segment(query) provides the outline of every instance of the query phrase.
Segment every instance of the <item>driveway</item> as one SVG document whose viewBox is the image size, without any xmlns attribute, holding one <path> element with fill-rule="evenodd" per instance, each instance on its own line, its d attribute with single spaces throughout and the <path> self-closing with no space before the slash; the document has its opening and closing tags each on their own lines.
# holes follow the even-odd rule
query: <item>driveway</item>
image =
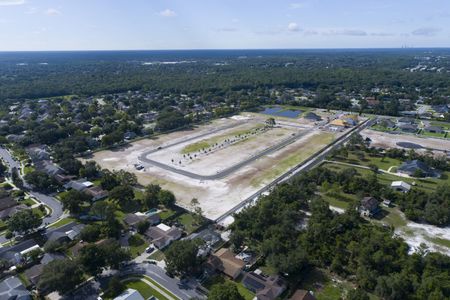
<svg viewBox="0 0 450 300">
<path fill-rule="evenodd" d="M 48 206 L 52 210 L 51 214 L 43 219 L 43 224 L 49 224 L 54 222 L 60 218 L 63 214 L 62 204 L 57 200 L 53 197 L 31 190 L 29 185 L 24 181 L 24 188 L 29 190 L 29 194 L 33 196 L 41 202 Z M 13 168 L 20 170 L 21 166 L 19 162 L 14 159 L 7 149 L 0 147 L 0 156 L 8 165 L 10 173 Z"/>
</svg>

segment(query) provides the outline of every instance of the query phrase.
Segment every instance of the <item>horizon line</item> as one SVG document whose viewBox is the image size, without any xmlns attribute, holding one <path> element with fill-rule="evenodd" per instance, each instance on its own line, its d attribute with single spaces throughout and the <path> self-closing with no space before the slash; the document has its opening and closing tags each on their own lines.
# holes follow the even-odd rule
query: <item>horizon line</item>
<svg viewBox="0 0 450 300">
<path fill-rule="evenodd" d="M 303 50 L 407 50 L 434 49 L 450 49 L 450 46 L 440 46 L 418 47 L 402 46 L 400 47 L 327 47 L 305 48 L 190 48 L 168 49 L 88 49 L 66 50 L 59 50 L 55 49 L 51 50 L 0 50 L 0 53 L 32 52 L 113 52 L 132 51 L 136 52 L 141 51 L 237 51 L 274 50 L 288 51 Z"/>
</svg>

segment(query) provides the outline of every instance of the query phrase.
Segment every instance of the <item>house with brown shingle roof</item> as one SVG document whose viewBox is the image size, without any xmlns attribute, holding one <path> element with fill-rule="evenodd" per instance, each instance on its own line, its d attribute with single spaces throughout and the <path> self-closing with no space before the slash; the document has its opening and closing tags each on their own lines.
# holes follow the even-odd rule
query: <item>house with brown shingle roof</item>
<svg viewBox="0 0 450 300">
<path fill-rule="evenodd" d="M 235 257 L 232 251 L 227 248 L 221 248 L 216 252 L 209 257 L 207 265 L 212 268 L 223 273 L 232 279 L 236 279 L 242 272 L 245 266 L 245 262 Z"/>
</svg>

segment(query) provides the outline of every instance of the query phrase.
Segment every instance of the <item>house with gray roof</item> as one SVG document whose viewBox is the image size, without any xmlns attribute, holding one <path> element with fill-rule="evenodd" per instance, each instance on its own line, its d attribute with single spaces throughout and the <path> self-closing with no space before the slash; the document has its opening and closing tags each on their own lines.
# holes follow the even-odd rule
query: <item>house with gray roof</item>
<svg viewBox="0 0 450 300">
<path fill-rule="evenodd" d="M 439 126 L 428 126 L 424 128 L 425 131 L 431 133 L 435 133 L 442 134 L 444 131 L 443 127 Z"/>
<path fill-rule="evenodd" d="M 32 300 L 30 292 L 25 288 L 25 287 L 19 279 L 19 278 L 15 276 L 11 276 L 6 278 L 0 282 L 0 299 L 11 300 Z"/>
<path fill-rule="evenodd" d="M 437 171 L 431 168 L 425 163 L 419 160 L 413 160 L 411 161 L 407 161 L 402 164 L 397 170 L 397 172 L 411 176 L 416 177 L 420 174 L 420 177 L 439 177 L 440 173 Z"/>
</svg>

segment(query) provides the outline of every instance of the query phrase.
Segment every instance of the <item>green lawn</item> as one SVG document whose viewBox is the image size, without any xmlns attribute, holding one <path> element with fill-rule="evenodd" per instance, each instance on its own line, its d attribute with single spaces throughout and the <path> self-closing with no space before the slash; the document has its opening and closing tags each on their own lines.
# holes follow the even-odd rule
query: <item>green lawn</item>
<svg viewBox="0 0 450 300">
<path fill-rule="evenodd" d="M 201 141 L 188 145 L 182 149 L 181 153 L 184 154 L 199 152 L 200 150 L 209 148 L 211 145 L 210 143 L 205 140 Z"/>
<path fill-rule="evenodd" d="M 6 230 L 7 228 L 7 224 L 2 220 L 0 220 L 0 232 Z"/>
<path fill-rule="evenodd" d="M 426 192 L 433 192 L 440 185 L 450 184 L 450 172 L 443 172 L 441 178 L 426 178 L 422 179 L 416 178 L 407 178 L 394 175 L 391 174 L 379 173 L 378 176 L 379 183 L 390 186 L 393 181 L 403 181 L 413 185 L 415 182 L 414 188 L 420 189 Z M 331 163 L 325 163 L 321 165 L 332 170 L 336 171 L 340 171 L 352 167 Z M 359 175 L 365 177 L 371 174 L 372 172 L 371 170 L 355 167 Z"/>
<path fill-rule="evenodd" d="M 160 218 L 163 220 L 165 220 L 171 217 L 176 214 L 176 211 L 169 209 L 165 208 L 162 212 L 159 213 Z"/>
<path fill-rule="evenodd" d="M 30 198 L 27 198 L 25 199 L 21 201 L 20 200 L 20 204 L 23 204 L 29 207 L 38 203 L 39 202 L 37 202 L 34 200 Z"/>
<path fill-rule="evenodd" d="M 26 166 L 28 167 L 24 167 L 24 173 L 25 175 L 33 172 L 34 170 L 35 172 L 35 168 L 31 166 Z"/>
<path fill-rule="evenodd" d="M 125 280 L 124 282 L 127 288 L 135 289 L 136 290 L 146 299 L 151 298 L 149 297 L 154 296 L 160 300 L 168 300 L 168 299 L 143 281 L 138 279 L 132 279 L 130 280 Z"/>
<path fill-rule="evenodd" d="M 278 161 L 276 165 L 269 169 L 260 172 L 260 175 L 255 178 L 250 182 L 253 187 L 257 187 L 266 181 L 275 179 L 275 178 L 304 161 L 319 150 L 326 145 L 330 143 L 334 140 L 334 134 L 328 133 L 321 133 L 310 138 L 307 142 L 309 146 L 301 147 L 301 151 L 296 152 L 289 155 Z"/>
<path fill-rule="evenodd" d="M 431 121 L 430 124 L 432 126 L 439 126 L 443 128 L 445 130 L 450 130 L 450 123 L 444 122 L 435 121 Z"/>
<path fill-rule="evenodd" d="M 297 288 L 306 290 L 313 291 L 315 296 L 319 300 L 336 300 L 345 299 L 345 295 L 354 288 L 351 283 L 340 278 L 337 280 L 332 280 L 330 274 L 323 270 L 319 269 L 313 269 L 304 275 L 304 279 Z M 380 299 L 374 295 L 369 294 L 370 299 L 372 300 Z"/>
<path fill-rule="evenodd" d="M 156 260 L 157 261 L 161 261 L 165 259 L 165 257 L 164 253 L 160 250 L 155 250 L 152 254 L 148 256 L 148 259 Z"/>
<path fill-rule="evenodd" d="M 189 213 L 185 213 L 177 217 L 176 221 L 177 221 L 183 225 L 185 230 L 187 234 L 190 234 L 195 231 L 198 227 L 195 223 L 194 225 L 194 220 L 193 216 Z"/>
<path fill-rule="evenodd" d="M 242 283 L 243 282 L 233 282 L 237 287 L 239 292 L 245 299 L 246 300 L 251 300 L 255 298 L 255 294 L 246 288 Z"/>
<path fill-rule="evenodd" d="M 143 253 L 148 246 L 149 245 L 144 239 L 141 235 L 136 233 L 135 235 L 130 236 L 128 241 L 130 249 L 129 247 L 129 249 L 132 256 L 132 257 L 136 257 L 140 254 Z"/>
<path fill-rule="evenodd" d="M 51 228 L 57 228 L 76 221 L 76 219 L 69 217 L 61 219 L 54 223 L 49 226 Z"/>
<path fill-rule="evenodd" d="M 348 163 L 360 165 L 364 166 L 368 166 L 372 164 L 376 165 L 379 169 L 386 170 L 393 166 L 397 166 L 401 165 L 402 161 L 394 158 L 376 156 L 372 156 L 368 154 L 361 151 L 359 154 L 363 153 L 364 154 L 363 158 L 359 157 L 357 153 L 350 152 L 347 157 L 337 156 L 336 155 L 335 160 Z"/>
<path fill-rule="evenodd" d="M 395 128 L 390 128 L 384 127 L 378 124 L 371 126 L 370 129 L 378 131 L 386 132 L 390 132 L 395 131 Z"/>
<path fill-rule="evenodd" d="M 398 227 L 406 226 L 407 221 L 403 218 L 401 213 L 398 208 L 394 207 L 382 207 L 383 212 L 385 215 L 385 217 L 381 219 L 382 222 L 386 222 L 387 223 L 395 228 L 400 228 Z"/>
<path fill-rule="evenodd" d="M 420 133 L 420 135 L 427 136 L 427 137 L 431 137 L 444 138 L 446 137 L 446 133 L 445 132 L 443 133 L 436 133 L 428 132 L 424 130 L 421 130 Z"/>
<path fill-rule="evenodd" d="M 41 211 L 37 206 L 36 208 L 32 208 L 33 213 L 40 217 L 41 218 L 45 217 L 46 213 L 45 211 Z"/>
<path fill-rule="evenodd" d="M 233 283 L 237 288 L 239 292 L 245 299 L 246 300 L 250 300 L 254 299 L 255 295 L 254 293 L 253 293 L 244 286 L 243 285 L 240 280 L 236 281 L 233 281 L 221 275 L 214 275 L 206 280 L 203 284 L 204 288 L 211 289 L 213 285 L 225 283 L 227 281 Z M 240 279 L 242 278 L 237 278 Z"/>
<path fill-rule="evenodd" d="M 144 192 L 138 189 L 134 189 L 134 195 L 135 199 L 140 200 L 142 200 L 144 197 Z"/>
</svg>

